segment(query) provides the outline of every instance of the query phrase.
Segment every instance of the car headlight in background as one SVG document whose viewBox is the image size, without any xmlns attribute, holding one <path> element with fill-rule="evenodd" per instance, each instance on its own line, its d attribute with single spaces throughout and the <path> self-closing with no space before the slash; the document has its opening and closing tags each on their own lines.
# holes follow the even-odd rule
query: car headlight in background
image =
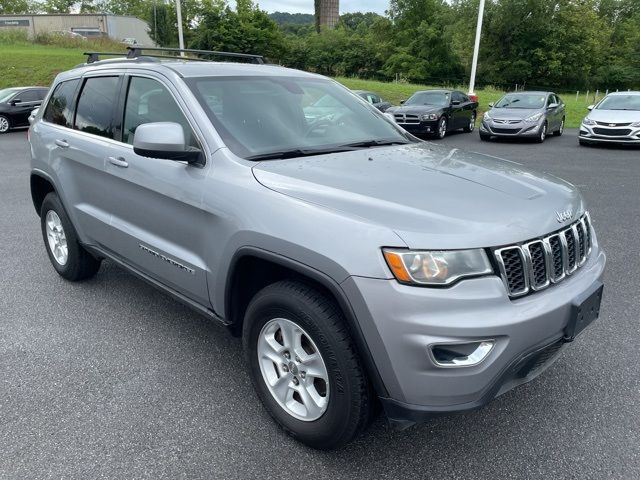
<svg viewBox="0 0 640 480">
<path fill-rule="evenodd" d="M 630 125 L 633 127 L 640 127 L 640 121 L 636 122 L 635 122 Z"/>
<path fill-rule="evenodd" d="M 527 122 L 531 123 L 536 122 L 541 119 L 544 114 L 541 112 L 536 114 L 535 114 L 524 119 L 525 122 Z"/>
<path fill-rule="evenodd" d="M 596 125 L 596 122 L 593 120 L 589 118 L 584 118 L 582 122 L 582 124 L 587 125 Z"/>
<path fill-rule="evenodd" d="M 383 252 L 385 259 L 395 278 L 402 283 L 429 286 L 444 286 L 449 285 L 462 278 L 490 274 L 494 271 L 483 249 L 465 250 L 435 251 L 418 251 L 384 248 Z"/>
<path fill-rule="evenodd" d="M 438 115 L 433 113 L 429 114 L 426 114 L 422 115 L 421 120 L 425 121 L 428 120 L 436 120 L 438 119 Z"/>
<path fill-rule="evenodd" d="M 491 118 L 489 114 L 489 112 L 485 112 L 483 116 L 483 120 L 491 120 Z"/>
</svg>

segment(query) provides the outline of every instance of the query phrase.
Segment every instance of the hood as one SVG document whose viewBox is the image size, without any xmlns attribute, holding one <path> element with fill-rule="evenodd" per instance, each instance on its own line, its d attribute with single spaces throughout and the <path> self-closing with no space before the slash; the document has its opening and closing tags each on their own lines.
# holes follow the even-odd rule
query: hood
<svg viewBox="0 0 640 480">
<path fill-rule="evenodd" d="M 545 109 L 530 109 L 508 108 L 492 108 L 489 112 L 489 116 L 493 119 L 516 120 L 520 120 L 524 119 L 541 112 Z"/>
<path fill-rule="evenodd" d="M 420 115 L 430 113 L 442 112 L 443 108 L 438 106 L 430 105 L 401 105 L 386 110 L 391 113 L 399 113 L 411 115 Z"/>
<path fill-rule="evenodd" d="M 640 122 L 640 111 L 634 110 L 605 110 L 595 109 L 588 113 L 588 118 L 597 121 L 609 123 L 627 123 Z"/>
<path fill-rule="evenodd" d="M 386 147 L 294 159 L 261 162 L 252 169 L 256 178 L 266 188 L 392 229 L 411 248 L 450 249 L 497 246 L 526 240 L 552 232 L 571 222 L 557 223 L 556 212 L 572 209 L 574 220 L 584 208 L 580 194 L 571 184 L 550 175 L 531 172 L 516 163 L 487 156 L 425 143 Z"/>
</svg>

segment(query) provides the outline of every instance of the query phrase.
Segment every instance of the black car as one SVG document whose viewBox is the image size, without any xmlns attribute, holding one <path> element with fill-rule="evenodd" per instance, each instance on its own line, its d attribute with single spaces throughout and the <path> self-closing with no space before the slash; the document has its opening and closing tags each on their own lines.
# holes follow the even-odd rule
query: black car
<svg viewBox="0 0 640 480">
<path fill-rule="evenodd" d="M 355 93 L 369 103 L 370 103 L 382 112 L 387 111 L 392 105 L 391 103 L 382 99 L 379 95 L 375 93 L 370 91 L 358 90 L 354 90 L 354 94 Z"/>
<path fill-rule="evenodd" d="M 386 111 L 392 113 L 397 124 L 413 134 L 434 136 L 438 138 L 443 138 L 447 132 L 462 129 L 466 132 L 473 131 L 477 114 L 478 103 L 472 100 L 465 94 L 459 91 L 443 90 L 426 90 L 415 93 L 399 107 L 392 107 Z"/>
<path fill-rule="evenodd" d="M 47 87 L 14 87 L 0 90 L 0 134 L 5 133 L 12 128 L 29 125 L 28 119 L 32 111 L 40 106 L 48 91 Z"/>
</svg>

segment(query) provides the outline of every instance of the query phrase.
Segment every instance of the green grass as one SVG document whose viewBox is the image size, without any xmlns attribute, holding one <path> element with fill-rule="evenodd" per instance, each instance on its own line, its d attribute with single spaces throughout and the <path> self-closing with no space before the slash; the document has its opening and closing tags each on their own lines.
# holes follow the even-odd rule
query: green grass
<svg viewBox="0 0 640 480">
<path fill-rule="evenodd" d="M 125 51 L 123 46 L 109 42 L 96 43 L 89 41 L 81 42 L 65 39 L 54 40 L 44 37 L 39 38 L 38 42 L 55 43 L 59 45 L 35 44 L 20 38 L 0 37 L 0 88 L 31 85 L 50 85 L 57 74 L 85 61 L 82 53 L 87 50 L 110 51 Z M 433 87 L 425 85 L 402 83 L 391 83 L 353 78 L 337 78 L 337 80 L 349 88 L 374 91 L 397 106 L 401 100 L 407 99 L 414 91 Z M 586 107 L 595 101 L 592 94 L 587 101 L 583 93 L 577 101 L 574 94 L 561 95 L 566 105 L 567 114 L 566 127 L 578 127 L 580 122 L 587 112 Z M 488 103 L 497 101 L 505 92 L 489 88 L 477 91 L 480 103 L 479 112 L 481 116 L 488 108 Z"/>
</svg>

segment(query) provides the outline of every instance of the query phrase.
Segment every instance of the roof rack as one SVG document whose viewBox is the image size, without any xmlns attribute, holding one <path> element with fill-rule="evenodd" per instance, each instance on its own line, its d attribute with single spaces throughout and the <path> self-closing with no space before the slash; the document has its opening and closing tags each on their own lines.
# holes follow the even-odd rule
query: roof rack
<svg viewBox="0 0 640 480">
<path fill-rule="evenodd" d="M 182 54 L 186 53 L 209 56 L 224 57 L 241 58 L 251 60 L 251 63 L 260 64 L 264 64 L 264 57 L 260 55 L 228 52 L 190 49 L 169 48 L 155 47 L 127 46 L 128 53 L 102 52 L 85 52 L 84 55 L 87 55 L 87 63 L 90 64 L 100 61 L 100 56 L 123 56 L 129 59 L 137 59 L 150 57 L 157 58 L 168 58 L 192 61 L 214 61 L 209 59 L 170 55 L 164 55 L 161 53 L 178 53 Z M 148 52 L 159 52 L 157 53 L 143 53 Z"/>
</svg>

